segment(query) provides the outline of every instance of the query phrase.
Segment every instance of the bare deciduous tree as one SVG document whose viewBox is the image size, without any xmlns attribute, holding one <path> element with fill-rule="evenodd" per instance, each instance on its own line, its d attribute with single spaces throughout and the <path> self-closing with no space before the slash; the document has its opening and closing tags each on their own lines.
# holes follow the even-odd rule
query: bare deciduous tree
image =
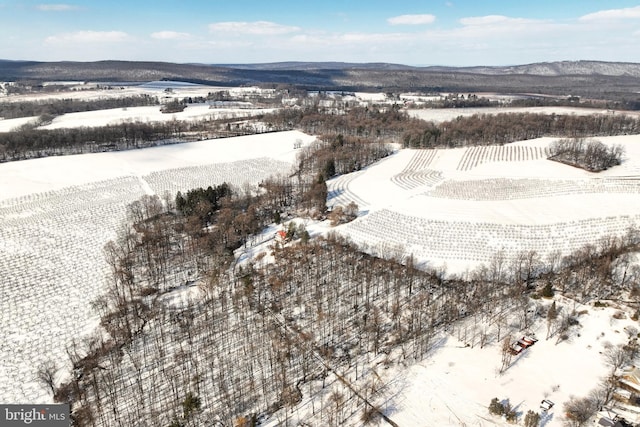
<svg viewBox="0 0 640 427">
<path fill-rule="evenodd" d="M 55 394 L 55 376 L 58 370 L 58 369 L 54 361 L 48 361 L 39 365 L 37 372 L 37 379 L 39 383 L 46 387 L 50 390 L 52 394 Z"/>
</svg>

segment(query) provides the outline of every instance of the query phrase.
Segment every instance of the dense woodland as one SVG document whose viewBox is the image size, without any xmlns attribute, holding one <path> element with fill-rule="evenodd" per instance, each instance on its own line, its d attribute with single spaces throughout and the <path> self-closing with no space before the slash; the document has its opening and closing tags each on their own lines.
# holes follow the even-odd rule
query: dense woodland
<svg viewBox="0 0 640 427">
<path fill-rule="evenodd" d="M 631 134 L 640 132 L 640 120 L 620 114 L 586 116 L 524 113 L 510 113 L 491 115 L 476 115 L 469 117 L 459 117 L 453 120 L 440 123 L 435 123 L 413 118 L 398 108 L 379 109 L 358 107 L 351 109 L 344 114 L 327 113 L 317 109 L 299 110 L 285 110 L 264 117 L 277 128 L 300 128 L 309 133 L 319 135 L 342 135 L 401 143 L 407 148 L 422 148 L 455 147 L 479 145 L 504 144 L 514 141 L 531 139 L 544 136 L 565 137 L 569 138 L 609 135 Z"/>
<path fill-rule="evenodd" d="M 624 148 L 619 145 L 607 146 L 601 142 L 596 140 L 590 140 L 586 141 L 580 137 L 576 139 L 561 139 L 553 142 L 549 147 L 550 155 L 550 159 L 581 168 L 591 172 L 599 172 L 621 164 L 624 152 Z"/>
<path fill-rule="evenodd" d="M 359 107 L 349 108 L 342 114 L 337 114 L 333 111 L 328 111 L 315 107 L 291 109 L 285 109 L 265 116 L 263 120 L 271 124 L 274 128 L 283 130 L 297 128 L 314 135 L 339 135 L 366 138 L 386 142 L 399 142 L 404 131 L 411 124 L 417 125 L 426 122 L 411 118 L 397 106 L 393 108 Z"/>
<path fill-rule="evenodd" d="M 357 171 L 391 154 L 393 150 L 389 144 L 379 141 L 373 141 L 369 138 L 363 137 L 345 136 L 338 134 L 322 138 L 303 148 L 298 155 L 298 167 L 301 172 L 309 174 L 315 171 L 323 176 L 325 180 L 337 175 Z"/>
<path fill-rule="evenodd" d="M 493 115 L 476 115 L 469 117 L 460 117 L 454 120 L 437 124 L 431 123 L 422 123 L 408 129 L 402 136 L 403 146 L 413 148 L 456 147 L 471 145 L 505 144 L 513 141 L 533 139 L 545 136 L 573 138 L 595 136 L 634 134 L 640 132 L 640 120 L 632 117 L 621 115 L 594 115 L 588 116 L 522 113 L 508 113 Z"/>
</svg>

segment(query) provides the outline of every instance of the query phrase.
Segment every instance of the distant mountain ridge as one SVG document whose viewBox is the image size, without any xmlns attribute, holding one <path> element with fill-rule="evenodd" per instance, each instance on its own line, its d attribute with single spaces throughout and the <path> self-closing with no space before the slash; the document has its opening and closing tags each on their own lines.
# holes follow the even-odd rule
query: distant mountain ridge
<svg viewBox="0 0 640 427">
<path fill-rule="evenodd" d="M 407 65 L 391 63 L 353 63 L 332 61 L 326 62 L 308 62 L 290 61 L 286 62 L 243 64 L 215 64 L 215 66 L 238 69 L 255 70 L 341 70 L 358 69 L 387 70 L 413 70 L 422 68 Z"/>
<path fill-rule="evenodd" d="M 532 91 L 555 94 L 581 94 L 587 96 L 613 92 L 618 98 L 640 92 L 640 63 L 589 61 L 570 61 L 535 63 L 523 65 L 503 66 L 448 67 L 440 66 L 418 67 L 399 64 L 383 63 L 313 62 L 285 62 L 254 64 L 182 64 L 162 62 L 133 61 L 61 62 L 45 62 L 0 60 L 0 81 L 26 80 L 59 81 L 67 80 L 125 82 L 141 82 L 157 80 L 176 80 L 225 86 L 267 84 L 287 84 L 312 89 L 359 90 L 486 91 L 515 92 Z"/>
<path fill-rule="evenodd" d="M 640 63 L 616 62 L 592 61 L 562 61 L 560 62 L 548 62 L 511 66 L 482 67 L 484 66 L 453 68 L 460 71 L 483 74 L 497 75 L 524 74 L 542 76 L 583 75 L 624 76 L 640 77 Z M 433 69 L 452 69 L 448 67 L 429 67 Z"/>
<path fill-rule="evenodd" d="M 440 66 L 413 66 L 391 63 L 358 63 L 336 62 L 288 62 L 245 64 L 216 64 L 215 66 L 238 69 L 253 70 L 353 70 L 357 69 L 376 70 L 419 70 L 441 72 L 460 72 L 476 74 L 497 75 L 508 75 L 512 74 L 544 76 L 583 75 L 626 76 L 640 77 L 640 63 L 592 61 L 562 61 L 558 62 L 547 62 L 508 66 L 480 66 L 462 67 Z"/>
</svg>

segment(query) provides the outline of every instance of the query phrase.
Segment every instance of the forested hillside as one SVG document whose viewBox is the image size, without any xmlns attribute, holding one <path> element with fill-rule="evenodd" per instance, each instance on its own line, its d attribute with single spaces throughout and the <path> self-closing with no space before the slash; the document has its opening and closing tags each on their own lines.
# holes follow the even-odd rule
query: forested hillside
<svg viewBox="0 0 640 427">
<path fill-rule="evenodd" d="M 148 198 L 131 208 L 132 228 L 106 248 L 112 273 L 107 294 L 93 305 L 99 310 L 107 336 L 99 336 L 68 350 L 75 367 L 75 379 L 54 389 L 57 401 L 69 401 L 74 404 L 76 425 L 128 425 L 138 421 L 156 425 L 195 425 L 213 421 L 228 425 L 247 425 L 278 412 L 282 424 L 306 395 L 318 400 L 313 410 L 312 424 L 367 423 L 379 417 L 378 407 L 386 386 L 376 378 L 375 365 L 392 365 L 427 358 L 437 333 L 451 329 L 472 346 L 484 347 L 536 322 L 536 313 L 530 309 L 536 289 L 555 289 L 579 299 L 638 293 L 640 275 L 628 271 L 621 281 L 618 271 L 622 257 L 638 248 L 637 231 L 620 240 L 614 239 L 546 265 L 533 252 L 510 260 L 499 254 L 491 265 L 464 279 L 446 279 L 438 273 L 417 270 L 409 260 L 372 258 L 337 236 L 274 246 L 250 263 L 233 266 L 228 247 L 230 240 L 217 233 L 236 228 L 223 225 L 223 211 L 209 233 L 189 226 L 191 219 L 163 211 L 159 201 Z M 571 326 L 570 313 L 565 313 L 552 328 L 564 337 Z M 473 315 L 476 327 L 456 330 L 457 321 Z M 342 392 L 320 398 L 329 387 Z M 514 315 L 518 322 L 506 322 Z"/>
</svg>

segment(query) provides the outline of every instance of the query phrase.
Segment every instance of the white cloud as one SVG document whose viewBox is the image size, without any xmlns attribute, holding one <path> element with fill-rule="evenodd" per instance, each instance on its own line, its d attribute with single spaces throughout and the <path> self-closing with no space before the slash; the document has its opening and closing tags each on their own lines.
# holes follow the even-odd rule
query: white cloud
<svg viewBox="0 0 640 427">
<path fill-rule="evenodd" d="M 462 18 L 458 21 L 463 25 L 466 26 L 489 26 L 499 24 L 529 24 L 543 21 L 538 21 L 521 18 L 512 18 L 500 15 L 488 15 L 487 16 Z"/>
<path fill-rule="evenodd" d="M 600 11 L 581 16 L 579 20 L 584 22 L 603 21 L 607 21 L 625 19 L 636 19 L 640 18 L 640 6 L 635 6 L 637 7 L 618 9 L 613 9 Z"/>
<path fill-rule="evenodd" d="M 228 22 L 223 22 L 213 23 L 209 25 L 209 30 L 212 32 L 221 32 L 229 34 L 267 35 L 278 35 L 291 33 L 300 31 L 301 29 L 295 26 L 287 26 L 267 21 L 242 22 L 240 21 L 232 21 Z"/>
<path fill-rule="evenodd" d="M 387 22 L 392 25 L 417 25 L 430 24 L 434 22 L 436 18 L 434 15 L 428 14 L 415 14 L 411 15 L 403 15 L 392 17 L 387 19 Z"/>
<path fill-rule="evenodd" d="M 67 11 L 76 10 L 80 9 L 77 6 L 68 4 L 40 4 L 36 6 L 36 10 L 37 9 L 41 11 Z"/>
<path fill-rule="evenodd" d="M 122 42 L 128 40 L 130 36 L 126 33 L 121 31 L 77 31 L 79 32 L 67 33 L 46 37 L 45 42 L 47 44 L 74 43 L 113 43 Z"/>
<path fill-rule="evenodd" d="M 489 49 L 492 44 L 495 51 L 500 50 L 500 46 L 508 44 L 517 44 L 524 46 L 537 43 L 542 40 L 553 40 L 562 35 L 570 36 L 567 32 L 571 32 L 571 26 L 565 23 L 559 23 L 552 21 L 510 17 L 499 15 L 490 15 L 486 16 L 460 18 L 459 22 L 461 26 L 446 30 L 432 32 L 430 36 L 446 43 L 459 41 L 461 49 L 478 44 L 485 46 Z"/>
<path fill-rule="evenodd" d="M 392 43 L 406 41 L 412 39 L 412 35 L 400 33 L 345 33 L 338 38 L 341 40 L 347 42 L 361 43 L 365 45 L 376 43 L 376 44 L 383 43 Z"/>
<path fill-rule="evenodd" d="M 152 38 L 160 40 L 186 40 L 191 39 L 192 36 L 188 33 L 171 31 L 158 31 L 160 32 L 155 32 L 151 34 Z"/>
</svg>

